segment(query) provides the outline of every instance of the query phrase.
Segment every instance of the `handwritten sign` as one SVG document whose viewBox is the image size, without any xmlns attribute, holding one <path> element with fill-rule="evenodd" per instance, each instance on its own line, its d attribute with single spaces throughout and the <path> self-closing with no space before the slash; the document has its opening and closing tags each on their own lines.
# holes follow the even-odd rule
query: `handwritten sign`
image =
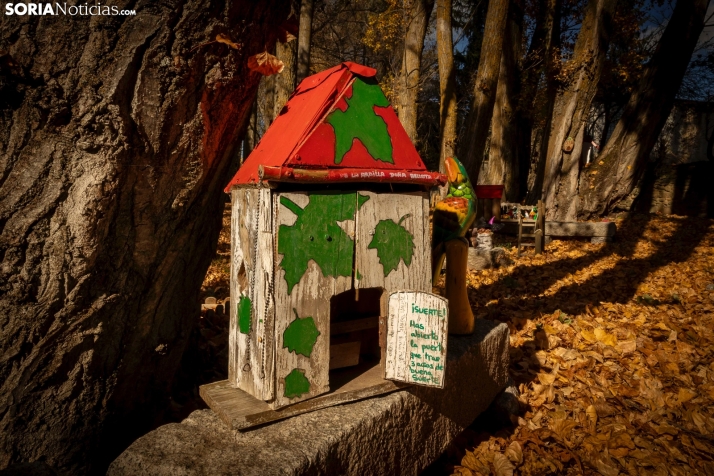
<svg viewBox="0 0 714 476">
<path fill-rule="evenodd" d="M 443 388 L 446 359 L 448 327 L 448 301 L 440 296 L 424 292 L 399 291 L 391 294 L 388 301 L 389 313 L 387 325 L 387 341 L 385 375 L 387 379 L 434 387 Z"/>
</svg>

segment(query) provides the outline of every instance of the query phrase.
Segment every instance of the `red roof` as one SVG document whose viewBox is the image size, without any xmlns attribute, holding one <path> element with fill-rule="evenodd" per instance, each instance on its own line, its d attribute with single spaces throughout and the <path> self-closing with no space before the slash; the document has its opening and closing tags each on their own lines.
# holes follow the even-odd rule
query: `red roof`
<svg viewBox="0 0 714 476">
<path fill-rule="evenodd" d="M 300 83 L 279 115 L 272 124 L 226 188 L 227 193 L 234 185 L 256 184 L 262 180 L 305 182 L 402 182 L 434 185 L 445 181 L 445 176 L 428 171 L 393 110 L 374 80 L 377 70 L 350 62 L 346 62 L 307 78 Z"/>
</svg>

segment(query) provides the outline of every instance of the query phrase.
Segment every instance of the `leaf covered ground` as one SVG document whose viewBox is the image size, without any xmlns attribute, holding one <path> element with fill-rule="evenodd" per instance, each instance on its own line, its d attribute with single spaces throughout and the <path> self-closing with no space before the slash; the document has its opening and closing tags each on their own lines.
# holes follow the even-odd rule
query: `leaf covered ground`
<svg viewBox="0 0 714 476">
<path fill-rule="evenodd" d="M 531 251 L 518 258 L 513 248 L 508 253 L 513 262 L 510 266 L 469 274 L 469 296 L 477 317 L 505 322 L 510 328 L 510 372 L 520 391 L 521 416 L 508 425 L 486 432 L 473 425 L 446 450 L 444 467 L 456 475 L 498 475 L 591 474 L 672 475 L 714 474 L 714 220 L 643 215 L 618 221 L 617 242 L 596 245 L 581 241 L 553 241 L 542 256 L 533 256 Z"/>
</svg>

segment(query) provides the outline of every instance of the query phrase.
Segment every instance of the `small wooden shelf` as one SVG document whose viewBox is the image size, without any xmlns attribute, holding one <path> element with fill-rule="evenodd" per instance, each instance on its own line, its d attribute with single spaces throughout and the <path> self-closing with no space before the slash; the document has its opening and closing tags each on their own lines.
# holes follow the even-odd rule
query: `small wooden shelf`
<svg viewBox="0 0 714 476">
<path fill-rule="evenodd" d="M 200 386 L 199 391 L 201 397 L 223 422 L 235 430 L 242 430 L 328 407 L 389 393 L 411 386 L 410 384 L 383 379 L 383 368 L 378 364 L 367 362 L 357 366 L 334 371 L 330 377 L 330 392 L 277 410 L 272 410 L 267 402 L 260 400 L 241 390 L 230 386 L 227 380 Z"/>
</svg>

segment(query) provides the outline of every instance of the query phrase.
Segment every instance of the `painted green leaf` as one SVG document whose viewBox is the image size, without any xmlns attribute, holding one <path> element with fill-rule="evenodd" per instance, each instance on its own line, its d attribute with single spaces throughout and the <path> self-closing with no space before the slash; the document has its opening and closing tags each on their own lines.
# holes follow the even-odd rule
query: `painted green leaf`
<svg viewBox="0 0 714 476">
<path fill-rule="evenodd" d="M 386 276 L 398 267 L 400 260 L 402 260 L 406 266 L 410 266 L 415 246 L 413 240 L 413 236 L 400 223 L 410 215 L 405 215 L 398 223 L 390 219 L 380 221 L 375 228 L 373 237 L 367 249 L 376 249 L 379 260 L 383 267 L 384 276 Z"/>
<path fill-rule="evenodd" d="M 297 397 L 310 392 L 310 383 L 305 376 L 305 371 L 301 369 L 294 369 L 285 377 L 284 394 L 285 398 L 293 398 Z"/>
<path fill-rule="evenodd" d="M 309 357 L 311 354 L 317 339 L 320 334 L 312 317 L 301 318 L 297 315 L 297 311 L 294 309 L 296 319 L 289 324 L 283 334 L 283 348 L 287 347 L 289 352 L 294 352 Z"/>
<path fill-rule="evenodd" d="M 393 164 L 393 148 L 390 136 L 385 121 L 375 113 L 374 107 L 385 107 L 390 105 L 378 84 L 369 84 L 358 78 L 353 82 L 352 96 L 344 99 L 348 105 L 345 111 L 336 108 L 325 120 L 334 128 L 336 142 L 335 163 L 340 164 L 347 152 L 352 148 L 354 139 L 360 140 L 370 155 L 376 160 Z"/>
<path fill-rule="evenodd" d="M 251 327 L 251 307 L 252 305 L 251 300 L 248 296 L 242 295 L 239 300 L 237 310 L 238 320 L 238 324 L 239 332 L 245 334 L 249 334 Z"/>
<path fill-rule="evenodd" d="M 283 255 L 280 265 L 285 271 L 285 276 L 288 286 L 288 295 L 299 281 L 307 269 L 309 261 L 313 260 L 319 267 L 325 277 L 351 276 L 354 250 L 353 241 L 337 223 L 341 221 L 354 219 L 356 200 L 355 193 L 331 194 L 310 194 L 308 205 L 304 209 L 282 195 L 280 203 L 298 216 L 294 225 L 280 225 L 278 235 L 278 253 Z M 359 207 L 370 197 L 359 195 Z"/>
</svg>

